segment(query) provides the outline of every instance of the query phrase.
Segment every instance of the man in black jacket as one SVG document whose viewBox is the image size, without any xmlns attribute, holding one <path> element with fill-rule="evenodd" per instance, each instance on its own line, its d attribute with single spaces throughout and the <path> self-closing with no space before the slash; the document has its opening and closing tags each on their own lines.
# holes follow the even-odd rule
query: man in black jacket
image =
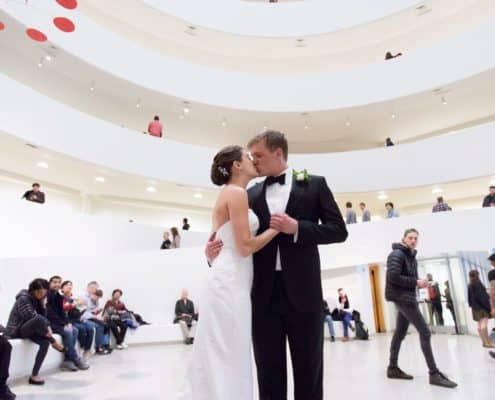
<svg viewBox="0 0 495 400">
<path fill-rule="evenodd" d="M 495 206 L 495 185 L 491 184 L 489 188 L 490 193 L 484 198 L 482 205 L 482 207 L 491 207 Z"/>
<path fill-rule="evenodd" d="M 7 384 L 7 380 L 9 376 L 9 370 L 11 355 L 12 347 L 8 340 L 6 336 L 4 336 L 5 330 L 4 326 L 0 326 L 0 399 L 5 400 L 14 400 L 16 396 L 10 389 Z"/>
<path fill-rule="evenodd" d="M 430 384 L 453 389 L 457 384 L 449 379 L 437 368 L 434 358 L 431 345 L 431 333 L 419 309 L 417 301 L 417 288 L 428 288 L 428 281 L 418 278 L 416 255 L 416 248 L 419 235 L 417 229 L 407 229 L 401 243 L 395 243 L 391 246 L 393 250 L 388 257 L 387 262 L 386 289 L 385 295 L 387 300 L 395 303 L 398 313 L 395 333 L 392 339 L 390 350 L 390 362 L 387 372 L 388 378 L 409 380 L 414 378 L 398 368 L 398 357 L 401 344 L 405 337 L 410 323 L 414 325 L 420 336 L 421 348 L 427 363 L 430 375 Z"/>
<path fill-rule="evenodd" d="M 50 322 L 53 332 L 58 334 L 62 337 L 65 349 L 65 359 L 61 366 L 62 370 L 70 371 L 74 372 L 79 370 L 86 370 L 90 367 L 77 352 L 76 347 L 79 331 L 69 321 L 67 312 L 63 310 L 63 296 L 60 292 L 62 280 L 60 276 L 52 276 L 49 281 L 49 290 L 47 294 L 47 317 Z"/>
<path fill-rule="evenodd" d="M 183 289 L 180 299 L 176 302 L 175 311 L 174 323 L 179 323 L 184 336 L 184 340 L 187 345 L 193 344 L 198 316 L 195 311 L 195 307 L 193 302 L 188 299 L 188 291 L 185 289 Z"/>
</svg>

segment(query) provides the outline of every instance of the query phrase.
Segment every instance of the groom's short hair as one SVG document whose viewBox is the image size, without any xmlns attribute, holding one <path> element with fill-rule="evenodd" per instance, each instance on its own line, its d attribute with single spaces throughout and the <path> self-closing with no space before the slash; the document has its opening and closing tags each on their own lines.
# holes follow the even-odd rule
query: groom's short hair
<svg viewBox="0 0 495 400">
<path fill-rule="evenodd" d="M 278 131 L 272 130 L 267 130 L 257 135 L 248 142 L 248 148 L 252 146 L 261 142 L 264 142 L 268 149 L 272 152 L 280 148 L 283 153 L 285 161 L 288 159 L 288 143 L 286 138 L 284 134 Z"/>
</svg>

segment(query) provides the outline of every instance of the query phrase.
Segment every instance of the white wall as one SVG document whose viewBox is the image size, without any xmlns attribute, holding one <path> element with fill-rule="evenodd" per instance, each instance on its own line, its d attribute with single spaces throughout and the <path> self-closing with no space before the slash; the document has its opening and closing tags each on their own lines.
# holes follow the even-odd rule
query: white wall
<svg viewBox="0 0 495 400">
<path fill-rule="evenodd" d="M 209 174 L 211 161 L 217 150 L 168 140 L 157 141 L 152 138 L 79 112 L 5 76 L 0 74 L 0 84 L 4 98 L 10 98 L 0 108 L 0 131 L 66 155 L 101 166 L 143 177 L 201 187 L 212 187 Z M 412 143 L 387 148 L 326 154 L 294 154 L 289 157 L 290 166 L 296 170 L 307 169 L 310 173 L 325 176 L 332 190 L 345 193 L 373 191 L 430 185 L 492 175 L 495 170 L 490 160 L 495 143 L 495 123 L 465 129 L 455 134 L 448 134 Z M 183 165 L 185 158 L 194 160 L 194 168 L 183 168 L 179 175 L 168 165 Z M 356 178 L 356 172 L 359 168 L 366 172 L 363 178 Z M 71 141 L 67 140 L 67 125 L 71 126 Z M 30 118 L 24 118 L 25 109 L 30 109 Z M 63 115 L 63 118 L 53 118 L 54 115 Z M 442 168 L 437 167 L 441 157 Z M 410 172 L 414 165 L 414 173 Z"/>
<path fill-rule="evenodd" d="M 51 19 L 44 16 L 61 12 L 56 2 L 49 0 L 37 0 L 38 8 L 21 2 L 3 2 L 1 6 L 6 12 L 26 26 L 34 26 L 46 33 L 51 43 L 80 59 L 120 78 L 147 89 L 171 95 L 177 98 L 218 106 L 243 110 L 284 112 L 318 111 L 360 106 L 402 97 L 444 86 L 492 69 L 495 65 L 495 54 L 492 50 L 491 41 L 485 39 L 495 36 L 495 24 L 493 18 L 485 21 L 474 28 L 444 38 L 412 51 L 393 62 L 380 61 L 350 69 L 328 72 L 314 72 L 297 75 L 297 79 L 291 74 L 270 75 L 252 74 L 203 66 L 162 54 L 141 46 L 101 26 L 77 10 L 71 12 L 71 17 L 77 21 L 77 29 L 71 34 L 63 33 L 54 27 Z M 260 91 L 271 95 L 260 97 Z M 174 79 L 163 79 L 164 75 Z"/>
</svg>

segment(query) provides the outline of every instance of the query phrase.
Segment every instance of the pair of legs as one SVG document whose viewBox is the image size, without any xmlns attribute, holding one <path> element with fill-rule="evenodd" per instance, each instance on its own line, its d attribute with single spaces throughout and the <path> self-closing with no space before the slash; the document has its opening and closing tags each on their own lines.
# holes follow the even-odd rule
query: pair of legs
<svg viewBox="0 0 495 400">
<path fill-rule="evenodd" d="M 98 322 L 91 320 L 87 320 L 83 323 L 85 324 L 89 327 L 94 330 L 95 334 L 95 346 L 97 350 L 100 350 L 105 347 L 109 346 L 109 336 L 107 332 L 106 331 L 105 326 L 103 322 Z"/>
<path fill-rule="evenodd" d="M 65 349 L 65 361 L 79 362 L 80 357 L 78 353 L 77 354 L 76 345 L 79 333 L 78 329 L 72 325 L 73 326 L 57 327 L 52 327 L 53 331 L 61 336 L 62 338 Z"/>
<path fill-rule="evenodd" d="M 487 326 L 488 326 L 488 318 L 482 318 L 477 322 L 479 335 L 482 341 L 482 345 L 485 347 L 492 347 L 492 346 Z"/>
<path fill-rule="evenodd" d="M 344 312 L 342 319 L 344 334 L 344 338 L 349 338 L 349 328 L 353 329 L 352 328 L 351 321 L 352 323 L 352 316 L 350 313 Z"/>
<path fill-rule="evenodd" d="M 78 322 L 72 324 L 78 331 L 78 338 L 81 349 L 85 352 L 90 352 L 95 334 L 95 329 L 93 325 L 86 322 Z"/>
<path fill-rule="evenodd" d="M 444 325 L 443 314 L 443 308 L 441 302 L 437 301 L 436 301 L 431 302 L 432 322 L 432 326 L 433 324 L 433 317 L 435 318 L 437 327 L 438 326 L 442 326 Z"/>
<path fill-rule="evenodd" d="M 128 327 L 126 322 L 119 320 L 110 320 L 106 323 L 113 334 L 116 340 L 117 345 L 121 346 L 124 341 L 127 330 Z"/>
<path fill-rule="evenodd" d="M 418 332 L 420 337 L 420 345 L 428 367 L 430 375 L 439 372 L 433 354 L 431 344 L 431 333 L 426 322 L 421 313 L 417 304 L 395 303 L 398 312 L 395 332 L 391 342 L 390 353 L 390 367 L 398 367 L 398 358 L 401 345 L 407 333 L 408 328 L 411 323 L 414 326 Z"/>
<path fill-rule="evenodd" d="M 54 337 L 48 336 L 49 332 L 47 320 L 39 314 L 37 316 L 26 322 L 22 325 L 19 331 L 19 337 L 23 339 L 29 339 L 40 346 L 37 353 L 32 371 L 31 379 L 38 382 L 38 376 L 42 365 L 46 357 L 50 345 L 54 345 L 56 343 Z"/>
<path fill-rule="evenodd" d="M 323 400 L 323 311 L 305 313 L 296 311 L 291 304 L 286 292 L 283 279 L 283 272 L 276 272 L 271 304 L 267 306 L 257 306 L 256 302 L 253 302 L 253 338 L 254 352 L 257 370 L 260 400 L 287 400 L 287 365 L 286 344 L 288 339 L 292 359 L 294 380 L 294 400 Z"/>
<path fill-rule="evenodd" d="M 5 336 L 0 336 L 0 397 L 7 397 L 9 390 L 7 385 L 7 381 L 9 376 L 9 370 L 11 355 L 12 347 L 11 345 Z"/>
<path fill-rule="evenodd" d="M 185 343 L 191 343 L 195 336 L 197 322 L 193 319 L 189 325 L 186 321 L 180 320 L 179 323 L 184 339 Z"/>
<path fill-rule="evenodd" d="M 325 322 L 327 323 L 329 331 L 331 338 L 335 338 L 335 330 L 333 322 L 333 319 L 331 315 L 326 315 L 325 318 Z"/>
</svg>

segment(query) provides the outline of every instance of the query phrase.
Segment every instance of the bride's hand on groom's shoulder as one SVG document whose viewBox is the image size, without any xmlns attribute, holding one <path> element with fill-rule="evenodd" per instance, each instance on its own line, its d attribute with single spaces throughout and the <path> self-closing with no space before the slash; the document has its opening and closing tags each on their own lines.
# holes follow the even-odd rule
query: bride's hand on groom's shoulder
<svg viewBox="0 0 495 400">
<path fill-rule="evenodd" d="M 298 230 L 298 221 L 291 217 L 285 213 L 277 213 L 272 215 L 270 222 L 270 228 L 274 229 L 282 233 L 289 234 L 295 234 Z"/>
</svg>

